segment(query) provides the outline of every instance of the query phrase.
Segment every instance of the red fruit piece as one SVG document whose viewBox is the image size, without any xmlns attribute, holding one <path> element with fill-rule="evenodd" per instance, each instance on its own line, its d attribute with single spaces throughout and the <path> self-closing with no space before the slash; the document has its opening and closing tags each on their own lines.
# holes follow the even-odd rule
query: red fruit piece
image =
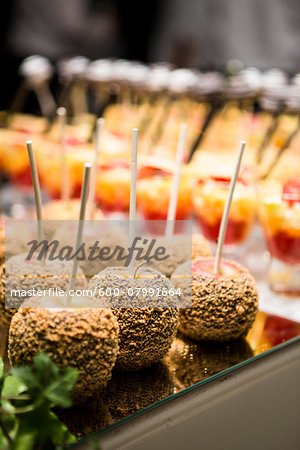
<svg viewBox="0 0 300 450">
<path fill-rule="evenodd" d="M 128 162 L 119 160 L 115 160 L 115 161 L 110 162 L 106 164 L 103 164 L 99 167 L 103 170 L 110 170 L 120 168 L 129 169 L 130 167 Z"/>
<path fill-rule="evenodd" d="M 70 136 L 65 138 L 65 145 L 70 146 L 75 146 L 84 145 L 85 143 L 85 141 L 81 140 L 78 138 L 74 136 Z"/>
<path fill-rule="evenodd" d="M 115 130 L 111 130 L 111 134 L 112 134 L 117 137 L 121 139 L 125 138 L 126 136 L 124 132 L 122 132 Z"/>
<path fill-rule="evenodd" d="M 155 176 L 159 176 L 164 177 L 171 176 L 171 172 L 169 172 L 165 170 L 159 168 L 147 166 L 143 166 L 145 167 L 141 167 L 138 172 L 138 179 L 150 178 Z"/>
<path fill-rule="evenodd" d="M 294 178 L 296 179 L 291 179 L 284 184 L 282 192 L 282 200 L 288 202 L 292 207 L 294 203 L 300 203 L 300 178 Z"/>
<path fill-rule="evenodd" d="M 229 177 L 216 176 L 212 176 L 211 179 L 219 183 L 226 184 L 230 185 L 231 178 Z"/>
<path fill-rule="evenodd" d="M 210 176 L 212 177 L 210 178 L 218 183 L 222 184 L 227 186 L 228 184 L 228 187 L 231 181 L 231 177 L 214 176 Z M 239 176 L 237 180 L 240 183 L 244 185 L 248 185 L 248 184 L 243 178 Z"/>
</svg>

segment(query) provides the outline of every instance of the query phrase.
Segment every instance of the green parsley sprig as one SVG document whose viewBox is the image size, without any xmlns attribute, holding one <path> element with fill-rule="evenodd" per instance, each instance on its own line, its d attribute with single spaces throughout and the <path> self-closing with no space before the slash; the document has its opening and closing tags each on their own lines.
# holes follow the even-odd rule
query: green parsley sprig
<svg viewBox="0 0 300 450">
<path fill-rule="evenodd" d="M 47 354 L 42 353 L 34 358 L 33 367 L 24 367 L 12 368 L 9 372 L 5 372 L 3 362 L 0 357 L 0 448 L 4 450 L 56 450 L 77 440 L 59 419 L 53 411 L 54 407 L 68 408 L 72 405 L 71 391 L 78 375 L 76 370 L 72 368 L 58 368 Z"/>
</svg>

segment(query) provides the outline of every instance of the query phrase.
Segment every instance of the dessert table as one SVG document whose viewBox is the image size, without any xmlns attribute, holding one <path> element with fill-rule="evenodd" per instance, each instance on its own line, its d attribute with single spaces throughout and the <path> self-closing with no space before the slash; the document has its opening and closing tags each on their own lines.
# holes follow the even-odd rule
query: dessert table
<svg viewBox="0 0 300 450">
<path fill-rule="evenodd" d="M 165 358 L 158 364 L 136 372 L 113 371 L 113 376 L 107 387 L 88 403 L 56 412 L 78 439 L 72 448 L 89 449 L 92 441 L 99 441 L 102 450 L 125 449 L 130 450 L 162 448 L 175 450 L 185 448 L 194 450 L 200 448 L 225 449 L 298 449 L 300 442 L 300 436 L 298 423 L 300 399 L 299 385 L 300 373 L 300 298 L 275 295 L 268 286 L 268 255 L 260 227 L 256 226 L 245 244 L 232 248 L 226 248 L 224 256 L 235 260 L 249 268 L 256 279 L 260 294 L 260 309 L 253 326 L 245 338 L 227 343 L 210 343 L 194 341 L 178 334 Z M 1 329 L 1 355 L 9 366 L 5 345 L 5 330 Z M 8 191 L 3 194 L 8 199 Z"/>
</svg>

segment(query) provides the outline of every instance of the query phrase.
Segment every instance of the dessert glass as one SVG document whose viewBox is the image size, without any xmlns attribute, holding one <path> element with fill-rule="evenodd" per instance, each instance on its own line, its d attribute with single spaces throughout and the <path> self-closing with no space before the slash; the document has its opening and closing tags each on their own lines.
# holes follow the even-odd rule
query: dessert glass
<svg viewBox="0 0 300 450">
<path fill-rule="evenodd" d="M 156 220 L 160 221 L 160 226 L 167 219 L 170 194 L 173 181 L 173 175 L 172 171 L 153 167 L 141 167 L 138 172 L 137 191 L 137 207 L 143 219 L 150 221 L 149 223 L 153 229 Z M 175 232 L 180 232 L 178 226 L 184 226 L 184 221 L 190 218 L 192 210 L 192 204 L 191 200 L 193 185 L 194 182 L 183 167 L 179 185 L 176 216 L 175 219 L 180 222 L 175 223 Z M 152 229 L 154 233 L 156 231 Z"/>
<path fill-rule="evenodd" d="M 123 160 L 116 160 L 98 166 L 95 189 L 95 200 L 104 212 L 109 213 L 125 213 L 129 211 L 130 195 L 130 167 L 128 162 Z"/>
<path fill-rule="evenodd" d="M 37 147 L 37 163 L 41 184 L 52 199 L 61 199 L 62 173 L 61 149 L 59 144 L 45 139 L 46 140 L 41 141 Z M 82 185 L 83 167 L 85 162 L 92 162 L 93 155 L 92 150 L 88 145 L 75 139 L 67 138 L 65 141 L 65 150 L 67 169 L 67 178 L 69 194 L 71 198 L 75 197 L 79 199 Z"/>
<path fill-rule="evenodd" d="M 264 232 L 266 243 L 271 256 L 269 272 L 269 283 L 272 290 L 279 293 L 291 295 L 300 295 L 300 175 L 293 177 L 289 177 L 285 179 L 268 181 L 259 186 L 259 216 Z"/>
<path fill-rule="evenodd" d="M 47 119 L 23 114 L 15 114 L 10 117 L 8 127 L 9 128 L 1 129 L 0 144 L 3 161 L 3 169 L 6 175 L 16 186 L 24 188 L 32 186 L 30 166 L 26 144 L 27 139 L 32 139 L 33 141 L 35 150 L 47 125 Z"/>
<path fill-rule="evenodd" d="M 61 156 L 60 149 L 59 145 L 45 140 L 38 146 L 36 155 L 37 157 L 37 164 L 40 181 L 41 185 L 47 192 L 52 199 L 57 199 L 61 198 L 61 186 L 62 182 L 61 165 Z"/>
<path fill-rule="evenodd" d="M 31 186 L 31 175 L 28 154 L 26 147 L 26 140 L 32 137 L 26 133 L 6 130 L 6 135 L 3 134 L 4 141 L 3 144 L 3 168 L 6 175 L 16 186 L 22 187 Z"/>
<path fill-rule="evenodd" d="M 210 176 L 208 179 L 199 179 L 193 193 L 193 205 L 196 218 L 202 230 L 203 234 L 210 242 L 217 242 L 223 212 L 228 194 L 230 183 L 230 177 L 215 176 L 217 177 Z M 248 236 L 254 222 L 256 215 L 256 193 L 254 184 L 242 178 L 238 178 L 236 185 L 230 210 L 227 231 L 225 237 L 225 245 L 234 245 L 243 242 Z"/>
</svg>

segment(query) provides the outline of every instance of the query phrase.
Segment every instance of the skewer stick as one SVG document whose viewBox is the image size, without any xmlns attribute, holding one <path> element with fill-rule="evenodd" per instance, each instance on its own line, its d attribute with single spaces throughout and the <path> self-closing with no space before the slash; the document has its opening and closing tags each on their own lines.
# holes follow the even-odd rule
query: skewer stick
<svg viewBox="0 0 300 450">
<path fill-rule="evenodd" d="M 100 144 L 100 140 L 102 132 L 103 127 L 106 120 L 102 118 L 98 118 L 96 124 L 95 141 L 94 158 L 93 165 L 91 173 L 91 177 L 89 194 L 87 206 L 87 217 L 91 220 L 92 218 L 94 206 L 95 192 L 95 188 L 97 168 L 98 159 Z"/>
<path fill-rule="evenodd" d="M 66 158 L 65 141 L 65 137 L 66 115 L 66 110 L 63 106 L 57 109 L 57 114 L 59 121 L 59 138 L 61 158 L 61 184 L 62 200 L 67 203 L 69 199 L 69 191 L 68 184 L 69 186 L 68 174 L 68 170 Z"/>
<path fill-rule="evenodd" d="M 241 161 L 246 143 L 246 141 L 241 141 L 238 153 L 238 155 L 233 175 L 231 179 L 229 190 L 224 210 L 222 217 L 218 239 L 216 255 L 214 267 L 214 273 L 219 275 L 220 269 L 220 265 L 222 256 L 222 252 L 228 223 L 230 209 L 238 175 Z"/>
<path fill-rule="evenodd" d="M 40 187 L 37 170 L 34 152 L 31 139 L 26 141 L 28 153 L 30 164 L 31 173 L 34 191 L 35 203 L 36 209 L 36 213 L 38 228 L 38 239 L 40 243 L 43 239 L 43 235 L 42 214 L 42 205 Z"/>
<path fill-rule="evenodd" d="M 129 246 L 131 246 L 134 240 L 135 236 L 135 230 L 136 208 L 136 190 L 137 168 L 137 160 L 138 138 L 138 129 L 133 127 L 132 134 L 132 143 L 131 166 L 131 176 L 130 195 L 130 199 L 129 222 Z M 130 275 L 134 276 L 134 262 L 132 258 L 129 269 Z"/>
<path fill-rule="evenodd" d="M 263 175 L 259 178 L 263 181 L 267 179 L 281 158 L 285 151 L 289 148 L 292 143 L 294 139 L 298 134 L 300 130 L 300 118 L 298 118 L 298 123 L 296 127 L 288 137 L 280 148 L 276 155 L 271 162 L 271 163 L 268 168 Z"/>
<path fill-rule="evenodd" d="M 280 119 L 280 117 L 283 112 L 284 111 L 282 105 L 278 110 L 272 113 L 272 117 L 271 122 L 267 130 L 259 147 L 257 151 L 256 157 L 256 161 L 259 165 L 261 163 L 264 156 L 264 154 L 272 138 L 278 127 Z"/>
<path fill-rule="evenodd" d="M 48 118 L 52 116 L 55 111 L 56 105 L 55 101 L 52 94 L 46 81 L 42 83 L 33 87 L 33 89 L 35 93 L 38 100 L 41 111 L 43 116 L 48 117 Z"/>
<path fill-rule="evenodd" d="M 85 163 L 84 166 L 83 181 L 81 193 L 80 208 L 79 220 L 76 241 L 76 253 L 82 243 L 82 239 L 84 224 L 85 215 L 88 193 L 89 184 L 90 176 L 90 172 L 93 165 L 89 163 Z M 70 292 L 74 287 L 75 278 L 77 273 L 78 267 L 78 261 L 77 257 L 73 259 L 72 271 L 69 282 L 68 287 L 67 301 L 67 305 L 70 306 L 71 304 L 72 297 L 70 296 Z"/>
<path fill-rule="evenodd" d="M 223 101 L 219 99 L 219 101 L 216 100 L 211 103 L 210 111 L 207 114 L 203 124 L 199 133 L 192 145 L 187 162 L 187 163 L 191 162 L 192 158 L 202 142 L 203 138 L 204 138 L 209 127 L 214 120 L 218 113 L 221 109 L 223 105 Z"/>
<path fill-rule="evenodd" d="M 177 149 L 175 171 L 173 177 L 173 181 L 171 189 L 170 198 L 168 207 L 168 211 L 166 229 L 166 236 L 170 236 L 173 235 L 174 231 L 175 222 L 176 214 L 178 199 L 179 186 L 181 170 L 183 160 L 186 137 L 187 124 L 183 123 L 180 127 L 180 132 Z"/>
</svg>

